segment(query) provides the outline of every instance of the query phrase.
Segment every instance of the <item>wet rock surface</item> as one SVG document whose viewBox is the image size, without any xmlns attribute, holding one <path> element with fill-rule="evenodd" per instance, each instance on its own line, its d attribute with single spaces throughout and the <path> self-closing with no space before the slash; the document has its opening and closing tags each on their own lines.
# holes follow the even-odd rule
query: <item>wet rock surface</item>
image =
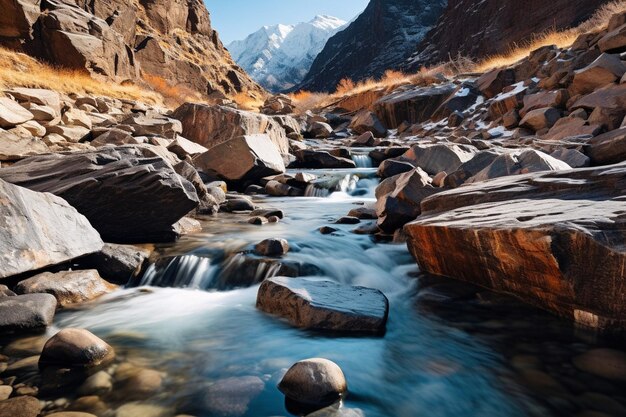
<svg viewBox="0 0 626 417">
<path fill-rule="evenodd" d="M 331 404 L 340 399 L 343 394 L 347 391 L 347 385 L 344 374 L 339 366 L 333 362 L 326 359 L 316 358 L 301 361 L 293 365 L 287 372 L 279 383 L 278 388 L 290 399 L 303 403 L 314 405 L 326 405 Z"/>
</svg>

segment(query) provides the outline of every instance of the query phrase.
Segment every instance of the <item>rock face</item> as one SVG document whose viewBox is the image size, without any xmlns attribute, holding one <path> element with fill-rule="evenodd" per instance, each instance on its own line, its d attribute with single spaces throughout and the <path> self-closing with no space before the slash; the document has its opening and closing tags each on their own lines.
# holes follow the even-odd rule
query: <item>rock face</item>
<svg viewBox="0 0 626 417">
<path fill-rule="evenodd" d="M 541 0 L 531 0 L 524 3 L 524 7 L 520 7 L 518 2 L 510 0 L 487 0 L 483 1 L 473 0 L 449 0 L 446 8 L 434 27 L 417 48 L 417 52 L 409 60 L 406 69 L 410 71 L 418 70 L 422 66 L 440 63 L 460 55 L 476 59 L 506 51 L 510 44 L 519 44 L 531 39 L 533 35 L 549 29 L 556 30 L 573 27 L 590 17 L 598 7 L 607 2 L 607 0 L 559 0 L 548 2 Z"/>
<path fill-rule="evenodd" d="M 26 295 L 4 297 L 0 297 L 0 331 L 35 331 L 42 330 L 51 324 L 54 317 L 57 304 L 55 297 L 49 294 L 30 294 Z"/>
<path fill-rule="evenodd" d="M 146 148 L 132 147 L 116 148 L 103 148 L 98 151 L 81 152 L 68 155 L 45 155 L 28 158 L 0 171 L 0 177 L 7 181 L 33 190 L 55 194 L 65 199 L 87 218 L 105 240 L 116 242 L 145 242 L 174 240 L 179 235 L 172 229 L 175 223 L 198 205 L 198 197 L 192 184 L 178 175 L 168 163 Z M 89 252 L 98 251 L 99 247 Z"/>
<path fill-rule="evenodd" d="M 304 278 L 296 278 L 276 277 L 264 281 L 259 289 L 257 297 L 257 308 L 267 313 L 274 314 L 286 319 L 294 326 L 306 329 L 325 330 L 350 333 L 384 333 L 389 307 L 387 298 L 379 291 L 374 289 L 341 285 L 330 281 L 321 281 Z"/>
<path fill-rule="evenodd" d="M 441 86 L 427 87 L 418 87 L 394 92 L 383 97 L 375 103 L 375 112 L 387 127 L 392 128 L 396 128 L 404 122 L 414 123 L 423 122 L 430 119 L 445 101 L 454 91 L 456 87 L 452 85 L 445 84 Z"/>
<path fill-rule="evenodd" d="M 436 195 L 422 202 L 422 216 L 405 227 L 411 252 L 423 271 L 437 275 L 448 276 L 512 294 L 530 303 L 576 321 L 580 324 L 597 328 L 625 329 L 626 323 L 624 318 L 626 294 L 624 290 L 626 251 L 623 245 L 626 227 L 623 197 L 626 180 L 626 163 L 613 166 L 531 174 L 496 179 L 462 187 Z"/>
<path fill-rule="evenodd" d="M 209 149 L 232 139 L 247 135 L 267 134 L 281 154 L 289 154 L 289 142 L 284 129 L 274 120 L 267 116 L 255 113 L 243 111 L 221 106 L 212 106 L 190 103 L 185 103 L 173 113 L 173 117 L 181 121 L 183 126 L 183 136 L 192 141 Z"/>
<path fill-rule="evenodd" d="M 110 284 L 101 278 L 96 270 L 85 270 L 81 271 L 67 271 L 56 273 L 46 272 L 20 282 L 16 287 L 16 292 L 20 294 L 26 294 L 45 293 L 52 294 L 57 299 L 59 306 L 64 307 L 74 304 L 92 300 L 98 297 L 114 290 L 116 287 Z"/>
<path fill-rule="evenodd" d="M 90 368 L 110 363 L 115 357 L 115 353 L 112 347 L 96 336 L 87 330 L 70 328 L 62 330 L 47 341 L 43 349 L 39 362 L 41 367 L 50 366 L 87 367 Z"/>
<path fill-rule="evenodd" d="M 70 260 L 100 250 L 104 245 L 97 231 L 92 227 L 84 216 L 80 214 L 64 200 L 56 196 L 31 191 L 0 180 L 0 279 Z"/>
<path fill-rule="evenodd" d="M 121 81 L 129 79 L 138 80 L 143 76 L 153 80 L 171 82 L 174 87 L 194 91 L 206 96 L 230 96 L 243 92 L 259 98 L 264 92 L 231 58 L 211 26 L 209 14 L 201 0 L 154 0 L 131 3 L 121 0 L 102 0 L 86 1 L 48 0 L 44 2 L 30 0 L 6 1 L 0 3 L 3 13 L 0 23 L 0 45 L 19 50 L 55 65 L 88 72 L 95 76 Z"/>
<path fill-rule="evenodd" d="M 244 136 L 233 139 L 213 147 L 208 151 L 194 158 L 194 164 L 198 170 L 210 175 L 216 175 L 224 180 L 235 181 L 247 179 L 256 179 L 285 172 L 285 166 L 279 151 L 267 135 L 258 134 Z"/>
<path fill-rule="evenodd" d="M 333 91 L 342 78 L 349 78 L 355 81 L 373 77 L 379 77 L 388 69 L 398 68 L 414 51 L 416 46 L 436 22 L 446 4 L 445 0 L 428 1 L 422 0 L 373 0 L 368 5 L 364 12 L 351 23 L 348 27 L 331 38 L 312 64 L 309 72 L 297 89 L 312 91 Z"/>
<path fill-rule="evenodd" d="M 320 358 L 313 358 L 298 362 L 291 367 L 284 376 L 278 386 L 279 390 L 284 393 L 287 397 L 300 403 L 315 405 L 328 405 L 333 403 L 340 399 L 343 394 L 347 391 L 347 385 L 344 374 L 339 366 L 335 363 L 329 360 Z"/>
</svg>

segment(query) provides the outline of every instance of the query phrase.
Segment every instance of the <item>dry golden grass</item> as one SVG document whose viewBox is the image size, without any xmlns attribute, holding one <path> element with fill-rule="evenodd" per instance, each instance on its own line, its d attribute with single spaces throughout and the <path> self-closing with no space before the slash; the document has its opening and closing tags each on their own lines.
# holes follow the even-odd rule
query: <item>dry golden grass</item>
<svg viewBox="0 0 626 417">
<path fill-rule="evenodd" d="M 145 89 L 136 85 L 123 85 L 110 82 L 100 81 L 90 77 L 87 73 L 79 71 L 55 68 L 44 64 L 24 54 L 19 53 L 0 47 L 0 84 L 1 88 L 19 87 L 51 89 L 66 94 L 73 93 L 142 101 L 149 104 L 162 104 L 163 99 L 159 94 Z"/>
<path fill-rule="evenodd" d="M 232 97 L 232 99 L 237 105 L 239 109 L 250 111 L 258 111 L 263 105 L 265 101 L 263 97 L 259 97 L 255 95 L 248 92 L 241 92 Z"/>
<path fill-rule="evenodd" d="M 565 48 L 570 47 L 581 34 L 597 32 L 604 30 L 608 25 L 610 18 L 614 15 L 619 13 L 626 12 L 626 0 L 615 0 L 602 6 L 586 21 L 574 28 L 559 31 L 555 30 L 549 30 L 543 33 L 537 35 L 527 42 L 513 47 L 507 52 L 489 57 L 478 63 L 474 69 L 475 72 L 485 72 L 495 68 L 503 67 L 511 65 L 525 58 L 533 51 L 546 46 L 555 45 L 560 48 Z"/>
<path fill-rule="evenodd" d="M 177 107 L 186 102 L 202 102 L 203 100 L 201 94 L 184 86 L 176 86 L 172 85 L 162 78 L 162 77 L 150 74 L 143 74 L 143 79 L 154 91 L 162 96 L 165 105 L 171 107 Z"/>
</svg>

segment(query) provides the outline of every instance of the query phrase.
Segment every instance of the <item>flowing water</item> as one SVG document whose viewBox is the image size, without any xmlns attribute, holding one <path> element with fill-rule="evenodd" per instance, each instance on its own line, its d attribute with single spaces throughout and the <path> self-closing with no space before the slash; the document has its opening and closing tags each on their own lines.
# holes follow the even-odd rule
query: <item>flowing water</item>
<svg viewBox="0 0 626 417">
<path fill-rule="evenodd" d="M 383 417 L 534 416 L 572 416 L 584 410 L 605 411 L 600 395 L 611 399 L 614 409 L 609 414 L 624 415 L 624 387 L 580 372 L 572 364 L 573 358 L 589 349 L 610 344 L 553 317 L 506 298 L 459 283 L 421 276 L 405 245 L 375 242 L 371 236 L 351 233 L 355 225 L 332 225 L 340 230 L 332 235 L 321 235 L 318 230 L 362 204 L 372 204 L 376 182 L 373 169 L 361 168 L 349 171 L 316 172 L 323 180 L 303 198 L 258 198 L 257 204 L 283 209 L 286 217 L 279 223 L 260 227 L 248 224 L 246 215 L 226 214 L 203 220 L 204 232 L 158 248 L 162 258 L 131 288 L 123 289 L 77 311 L 59 312 L 53 328 L 80 327 L 89 329 L 113 345 L 121 359 L 166 373 L 162 390 L 139 401 L 162 406 L 173 414 L 188 414 L 200 417 L 235 415 L 254 417 L 292 415 L 276 386 L 286 369 L 298 360 L 314 357 L 328 358 L 339 364 L 347 377 L 349 393 L 339 410 L 320 415 Z M 278 264 L 257 262 L 249 252 L 254 244 L 267 237 L 287 238 L 292 249 L 283 261 L 309 274 L 346 284 L 372 287 L 383 291 L 391 303 L 386 335 L 382 337 L 340 337 L 299 330 L 254 308 L 259 281 L 282 271 Z M 230 384 L 238 386 L 242 394 L 211 395 L 212 387 Z M 128 401 L 122 392 L 107 401 L 112 409 Z M 262 390 L 246 385 L 247 377 L 256 377 L 263 381 Z"/>
</svg>

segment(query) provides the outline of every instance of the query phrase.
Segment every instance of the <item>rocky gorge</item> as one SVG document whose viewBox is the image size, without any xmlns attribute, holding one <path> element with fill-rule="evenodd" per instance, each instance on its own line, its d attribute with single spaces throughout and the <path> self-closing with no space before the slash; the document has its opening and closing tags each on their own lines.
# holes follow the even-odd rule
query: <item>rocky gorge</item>
<svg viewBox="0 0 626 417">
<path fill-rule="evenodd" d="M 626 13 L 617 13 L 601 29 L 580 35 L 570 48 L 542 47 L 517 63 L 476 74 L 441 77 L 432 85 L 407 84 L 380 91 L 371 106 L 349 109 L 349 98 L 299 114 L 291 96 L 269 96 L 259 112 L 243 110 L 229 100 L 183 103 L 173 108 L 134 100 L 14 86 L 4 89 L 0 104 L 0 417 L 351 416 L 477 415 L 494 416 L 626 415 L 626 353 L 623 346 L 626 266 Z M 104 13 L 101 1 L 75 5 L 48 1 L 37 7 L 23 0 L 10 2 L 13 16 L 32 17 L 10 38 L 25 50 L 43 38 L 49 19 L 61 21 L 57 36 L 75 41 L 127 28 L 116 24 L 124 8 L 114 4 Z M 189 1 L 165 14 L 166 2 L 145 1 L 133 8 L 151 28 L 160 28 L 159 47 L 170 36 L 199 33 L 220 49 L 216 32 L 209 32 L 205 6 Z M 90 35 L 78 36 L 64 24 L 80 22 L 87 12 L 109 17 L 88 17 Z M 218 88 L 220 96 L 238 88 L 229 82 Z M 202 66 L 206 74 L 224 74 Z"/>
</svg>

